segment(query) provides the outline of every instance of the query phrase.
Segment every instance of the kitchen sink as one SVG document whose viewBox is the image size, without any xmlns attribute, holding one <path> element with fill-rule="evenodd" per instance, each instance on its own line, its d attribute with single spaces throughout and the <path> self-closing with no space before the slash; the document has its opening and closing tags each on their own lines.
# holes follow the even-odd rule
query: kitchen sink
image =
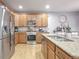
<svg viewBox="0 0 79 59">
<path fill-rule="evenodd" d="M 56 40 L 57 41 L 62 41 L 69 42 L 67 41 L 71 42 L 75 41 L 67 38 L 54 35 L 46 35 L 49 37 Z"/>
</svg>

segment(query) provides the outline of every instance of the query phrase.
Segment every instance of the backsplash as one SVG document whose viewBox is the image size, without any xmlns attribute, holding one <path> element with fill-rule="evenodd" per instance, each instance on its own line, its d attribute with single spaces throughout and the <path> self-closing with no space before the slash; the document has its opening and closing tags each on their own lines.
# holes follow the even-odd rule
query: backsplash
<svg viewBox="0 0 79 59">
<path fill-rule="evenodd" d="M 17 27 L 15 31 L 22 32 L 48 32 L 48 28 L 46 27 Z"/>
</svg>

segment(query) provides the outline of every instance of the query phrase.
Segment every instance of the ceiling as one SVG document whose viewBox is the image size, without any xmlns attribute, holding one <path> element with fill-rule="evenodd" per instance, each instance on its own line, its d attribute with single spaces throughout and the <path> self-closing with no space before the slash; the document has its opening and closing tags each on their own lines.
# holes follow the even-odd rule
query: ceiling
<svg viewBox="0 0 79 59">
<path fill-rule="evenodd" d="M 5 4 L 15 11 L 20 12 L 66 12 L 75 11 L 79 11 L 79 0 L 4 0 Z M 45 8 L 45 4 L 46 5 L 49 4 L 50 6 L 50 8 L 48 9 Z M 21 5 L 23 6 L 23 9 L 19 9 L 18 6 Z"/>
</svg>

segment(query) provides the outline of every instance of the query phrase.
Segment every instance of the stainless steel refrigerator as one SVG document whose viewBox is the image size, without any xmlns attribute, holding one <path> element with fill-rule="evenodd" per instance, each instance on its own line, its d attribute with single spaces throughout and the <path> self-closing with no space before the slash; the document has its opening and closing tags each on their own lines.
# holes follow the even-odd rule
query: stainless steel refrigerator
<svg viewBox="0 0 79 59">
<path fill-rule="evenodd" d="M 10 12 L 9 12 L 5 9 L 6 8 L 0 7 L 0 59 L 10 59 L 10 58 L 12 55 L 15 49 L 14 42 L 14 34 L 15 33 L 11 32 L 15 30 L 10 28 L 14 28 L 12 27 L 13 25 L 12 20 L 11 21 L 11 16 Z M 12 26 L 10 26 L 11 24 Z M 13 33 L 13 34 L 12 35 L 12 33 Z"/>
</svg>

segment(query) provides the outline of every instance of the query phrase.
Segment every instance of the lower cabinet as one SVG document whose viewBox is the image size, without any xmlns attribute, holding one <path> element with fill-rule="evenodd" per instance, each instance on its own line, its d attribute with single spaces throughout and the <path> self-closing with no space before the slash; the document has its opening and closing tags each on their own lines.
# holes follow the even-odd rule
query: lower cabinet
<svg viewBox="0 0 79 59">
<path fill-rule="evenodd" d="M 36 35 L 36 43 L 42 43 L 42 37 L 41 32 L 37 32 Z"/>
<path fill-rule="evenodd" d="M 16 32 L 15 35 L 15 43 L 18 44 L 19 42 L 19 44 L 23 43 L 27 43 L 27 36 L 26 32 Z"/>
<path fill-rule="evenodd" d="M 42 49 L 43 54 L 45 58 L 45 59 L 73 59 L 71 56 L 62 49 L 55 44 L 45 37 L 43 37 L 43 39 L 42 43 L 43 41 L 42 46 L 43 46 Z M 48 46 L 45 46 L 46 45 Z M 46 49 L 46 50 L 45 51 L 45 49 Z M 46 52 L 46 53 L 45 54 L 45 52 Z M 48 58 L 46 58 L 46 57 L 47 57 Z"/>
<path fill-rule="evenodd" d="M 43 39 L 42 37 L 42 51 L 44 58 L 45 59 L 47 59 L 47 42 L 44 37 Z"/>
<path fill-rule="evenodd" d="M 55 54 L 53 50 L 48 46 L 47 47 L 47 59 L 55 59 Z"/>
<path fill-rule="evenodd" d="M 57 55 L 59 59 L 72 59 L 72 57 L 70 56 L 61 49 L 58 47 L 56 47 L 56 57 Z"/>
<path fill-rule="evenodd" d="M 17 32 L 15 32 L 15 44 L 18 44 L 19 40 L 19 33 Z"/>
<path fill-rule="evenodd" d="M 19 43 L 26 43 L 27 42 L 26 33 L 27 32 L 20 32 L 19 35 Z"/>
</svg>

